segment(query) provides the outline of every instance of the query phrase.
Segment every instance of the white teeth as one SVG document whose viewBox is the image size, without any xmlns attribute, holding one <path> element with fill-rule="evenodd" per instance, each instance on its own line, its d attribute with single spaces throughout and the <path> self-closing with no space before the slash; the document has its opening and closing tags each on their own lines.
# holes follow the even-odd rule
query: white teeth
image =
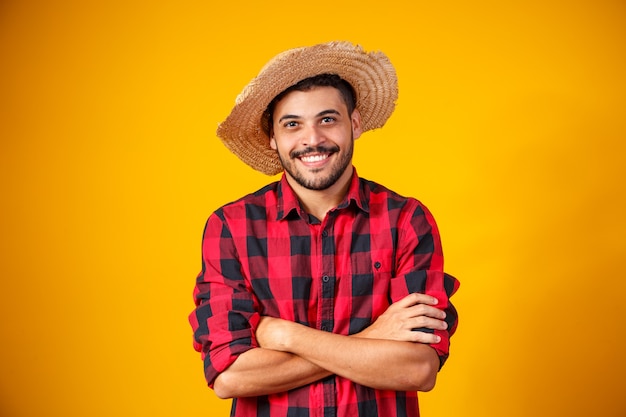
<svg viewBox="0 0 626 417">
<path fill-rule="evenodd" d="M 301 159 L 302 161 L 308 163 L 314 162 L 318 162 L 323 160 L 327 158 L 329 156 L 326 154 L 321 154 L 317 155 L 305 156 L 301 157 Z"/>
</svg>

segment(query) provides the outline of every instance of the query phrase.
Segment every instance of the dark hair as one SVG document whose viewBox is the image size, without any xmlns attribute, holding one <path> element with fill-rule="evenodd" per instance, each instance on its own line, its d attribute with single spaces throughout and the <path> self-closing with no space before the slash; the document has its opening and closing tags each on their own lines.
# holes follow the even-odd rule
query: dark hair
<svg viewBox="0 0 626 417">
<path fill-rule="evenodd" d="M 262 115 L 261 125 L 268 137 L 273 126 L 273 114 L 277 103 L 289 93 L 295 91 L 308 91 L 316 87 L 332 87 L 338 89 L 350 116 L 356 107 L 356 95 L 352 86 L 346 80 L 335 74 L 324 73 L 304 79 L 286 89 L 277 95 L 270 103 Z"/>
</svg>

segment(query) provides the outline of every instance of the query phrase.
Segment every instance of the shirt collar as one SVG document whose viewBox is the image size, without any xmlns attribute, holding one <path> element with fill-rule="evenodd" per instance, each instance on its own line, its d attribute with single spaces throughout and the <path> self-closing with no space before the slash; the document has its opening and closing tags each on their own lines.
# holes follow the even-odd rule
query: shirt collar
<svg viewBox="0 0 626 417">
<path fill-rule="evenodd" d="M 309 215 L 303 210 L 295 193 L 287 181 L 285 173 L 283 173 L 277 189 L 278 208 L 277 213 L 277 220 L 282 220 L 286 218 L 293 212 L 303 219 L 307 219 Z M 365 212 L 369 212 L 369 205 L 366 196 L 366 191 L 362 185 L 356 170 L 353 166 L 353 173 L 350 185 L 345 197 L 335 210 L 348 208 L 353 203 L 360 209 Z"/>
</svg>

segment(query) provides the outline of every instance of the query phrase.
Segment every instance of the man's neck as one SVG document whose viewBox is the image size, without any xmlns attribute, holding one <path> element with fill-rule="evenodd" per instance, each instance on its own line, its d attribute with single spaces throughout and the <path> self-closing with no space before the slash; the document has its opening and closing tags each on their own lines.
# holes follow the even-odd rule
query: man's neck
<svg viewBox="0 0 626 417">
<path fill-rule="evenodd" d="M 350 186 L 353 172 L 353 168 L 349 167 L 337 181 L 330 187 L 324 190 L 311 190 L 300 185 L 290 176 L 286 175 L 287 180 L 300 202 L 305 211 L 320 220 L 323 220 L 328 212 L 339 205 L 343 200 Z"/>
</svg>

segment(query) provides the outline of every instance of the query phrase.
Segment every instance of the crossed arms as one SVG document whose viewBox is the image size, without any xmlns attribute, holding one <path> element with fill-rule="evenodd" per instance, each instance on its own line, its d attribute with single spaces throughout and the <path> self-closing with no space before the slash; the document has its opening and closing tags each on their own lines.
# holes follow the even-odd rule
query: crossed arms
<svg viewBox="0 0 626 417">
<path fill-rule="evenodd" d="M 205 363 L 205 377 L 218 396 L 223 398 L 259 396 L 285 392 L 311 383 L 331 375 L 337 375 L 361 385 L 380 390 L 413 391 L 426 391 L 433 388 L 439 368 L 447 356 L 450 336 L 456 328 L 456 311 L 448 301 L 458 286 L 458 281 L 443 272 L 443 258 L 438 232 L 430 212 L 411 199 L 393 224 L 398 224 L 397 251 L 393 260 L 395 274 L 377 282 L 382 285 L 392 303 L 381 314 L 377 313 L 373 322 L 358 333 L 346 335 L 346 331 L 331 333 L 302 325 L 292 317 L 283 316 L 275 305 L 271 305 L 272 313 L 262 316 L 252 288 L 256 282 L 265 301 L 283 289 L 278 283 L 274 289 L 268 279 L 256 281 L 245 279 L 251 270 L 266 271 L 266 256 L 246 256 L 249 242 L 246 225 L 245 210 L 238 206 L 227 216 L 221 211 L 209 218 L 203 241 L 203 268 L 194 291 L 197 308 L 189 317 L 194 331 L 194 347 L 201 352 Z M 379 249 L 371 248 L 383 260 L 386 255 Z M 282 300 L 291 296 L 288 292 L 282 294 Z"/>
<path fill-rule="evenodd" d="M 393 304 L 370 326 L 359 333 L 348 336 L 321 331 L 291 321 L 269 317 L 262 317 L 256 331 L 256 338 L 260 347 L 245 351 L 224 371 L 217 376 L 214 385 L 215 393 L 222 398 L 257 396 L 282 392 L 308 384 L 333 374 L 339 375 L 359 384 L 382 390 L 415 391 L 428 391 L 434 387 L 440 363 L 437 353 L 428 343 L 439 343 L 439 335 L 411 330 L 417 328 L 446 330 L 445 312 L 433 306 L 439 302 L 431 295 L 412 293 Z"/>
</svg>

